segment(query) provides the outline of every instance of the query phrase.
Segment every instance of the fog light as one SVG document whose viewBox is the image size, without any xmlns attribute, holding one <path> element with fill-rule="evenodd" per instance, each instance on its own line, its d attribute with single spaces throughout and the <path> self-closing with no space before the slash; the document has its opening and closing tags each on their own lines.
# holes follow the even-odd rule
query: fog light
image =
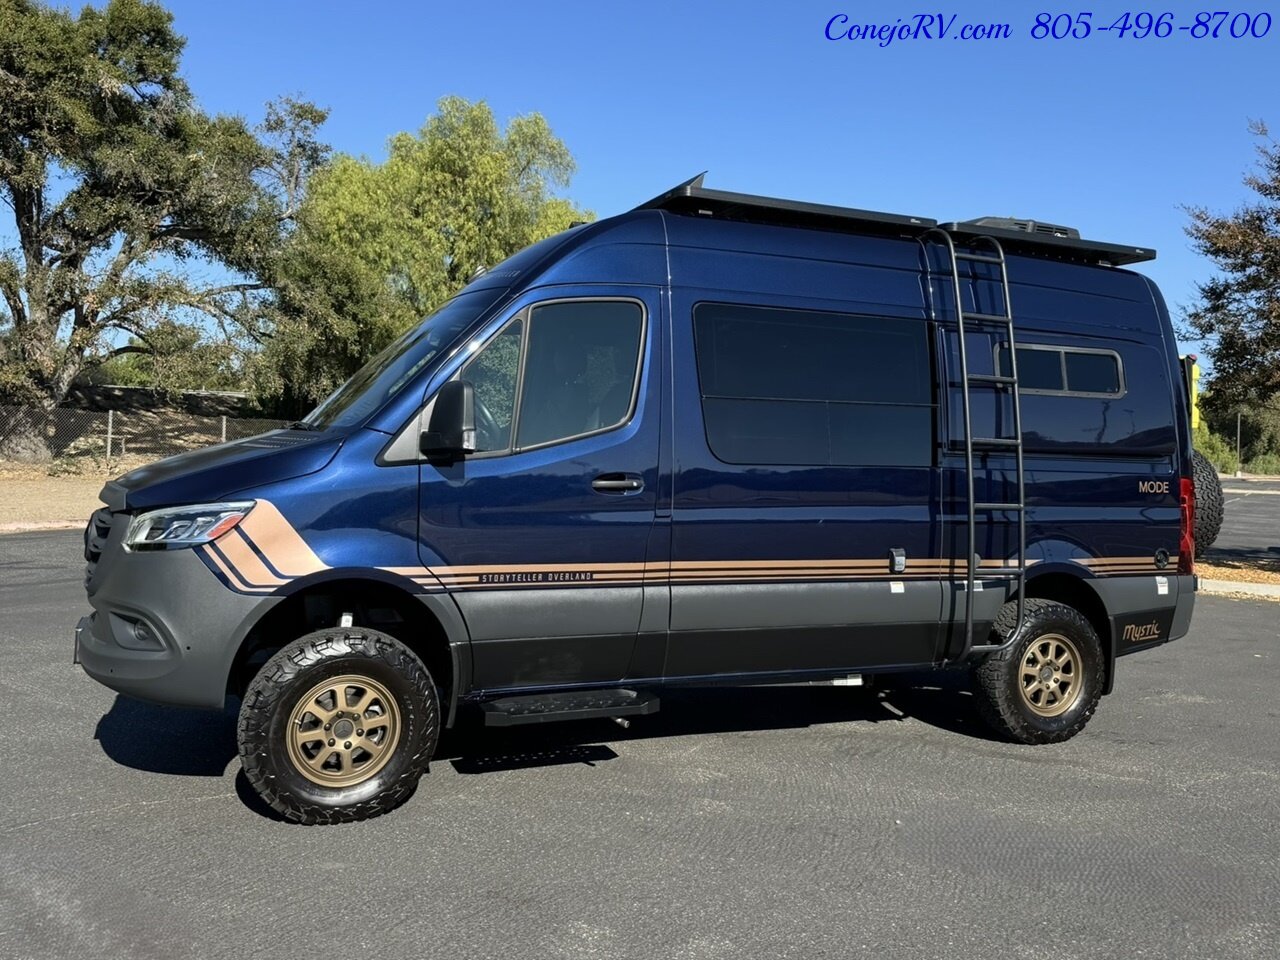
<svg viewBox="0 0 1280 960">
<path fill-rule="evenodd" d="M 144 619 L 115 613 L 110 613 L 111 633 L 117 644 L 126 649 L 146 651 L 164 651 L 165 644 L 158 631 Z"/>
</svg>

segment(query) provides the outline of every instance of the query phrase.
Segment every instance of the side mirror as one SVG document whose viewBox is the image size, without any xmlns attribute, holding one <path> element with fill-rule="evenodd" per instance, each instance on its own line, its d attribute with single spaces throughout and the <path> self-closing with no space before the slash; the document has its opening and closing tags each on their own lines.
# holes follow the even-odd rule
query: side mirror
<svg viewBox="0 0 1280 960">
<path fill-rule="evenodd" d="M 428 427 L 420 436 L 420 452 L 429 457 L 459 457 L 476 451 L 476 436 L 474 394 L 474 386 L 467 380 L 450 380 L 440 388 L 435 397 Z"/>
</svg>

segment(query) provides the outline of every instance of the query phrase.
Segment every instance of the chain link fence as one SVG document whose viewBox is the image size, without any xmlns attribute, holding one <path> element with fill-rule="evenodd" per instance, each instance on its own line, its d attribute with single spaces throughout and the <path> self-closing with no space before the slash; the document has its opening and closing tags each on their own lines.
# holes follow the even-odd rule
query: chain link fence
<svg viewBox="0 0 1280 960">
<path fill-rule="evenodd" d="M 100 472 L 112 474 L 183 452 L 256 435 L 286 426 L 289 421 L 194 415 L 172 410 L 91 411 L 71 408 L 58 408 L 49 413 L 36 408 L 0 406 L 0 461 L 48 462 L 51 472 L 82 473 Z"/>
</svg>

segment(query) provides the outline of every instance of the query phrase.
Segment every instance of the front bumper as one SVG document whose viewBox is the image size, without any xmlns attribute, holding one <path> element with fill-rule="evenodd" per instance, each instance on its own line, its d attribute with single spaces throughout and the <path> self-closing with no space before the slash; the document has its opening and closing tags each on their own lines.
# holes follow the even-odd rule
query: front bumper
<svg viewBox="0 0 1280 960">
<path fill-rule="evenodd" d="M 226 588 L 190 549 L 134 553 L 125 552 L 121 545 L 124 523 L 114 523 L 86 582 L 93 614 L 80 620 L 76 627 L 75 659 L 89 676 L 119 693 L 159 703 L 217 709 L 223 706 L 233 660 L 251 626 L 281 598 L 239 595 Z"/>
</svg>

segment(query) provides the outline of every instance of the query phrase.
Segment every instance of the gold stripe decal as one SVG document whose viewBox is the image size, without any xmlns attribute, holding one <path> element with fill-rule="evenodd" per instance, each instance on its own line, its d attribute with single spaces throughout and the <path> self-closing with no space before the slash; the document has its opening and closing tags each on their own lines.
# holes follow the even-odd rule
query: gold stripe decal
<svg viewBox="0 0 1280 960">
<path fill-rule="evenodd" d="M 888 557 L 882 558 L 739 560 L 691 560 L 667 562 L 626 562 L 464 565 L 377 567 L 382 572 L 412 580 L 419 588 L 465 590 L 535 587 L 610 586 L 712 583 L 726 584 L 955 579 L 967 576 L 969 566 L 964 560 L 947 558 L 908 558 L 904 571 L 892 572 Z M 300 578 L 331 569 L 317 555 L 273 503 L 260 499 L 244 521 L 212 544 L 196 549 L 206 563 L 230 588 L 240 593 L 271 594 Z M 1177 555 L 1170 555 L 1164 568 L 1151 556 L 1072 558 L 1096 576 L 1155 574 L 1177 566 Z M 999 578 L 1011 572 L 1008 560 L 982 559 L 975 573 L 983 578 Z M 1031 558 L 1029 566 L 1043 561 Z"/>
</svg>

